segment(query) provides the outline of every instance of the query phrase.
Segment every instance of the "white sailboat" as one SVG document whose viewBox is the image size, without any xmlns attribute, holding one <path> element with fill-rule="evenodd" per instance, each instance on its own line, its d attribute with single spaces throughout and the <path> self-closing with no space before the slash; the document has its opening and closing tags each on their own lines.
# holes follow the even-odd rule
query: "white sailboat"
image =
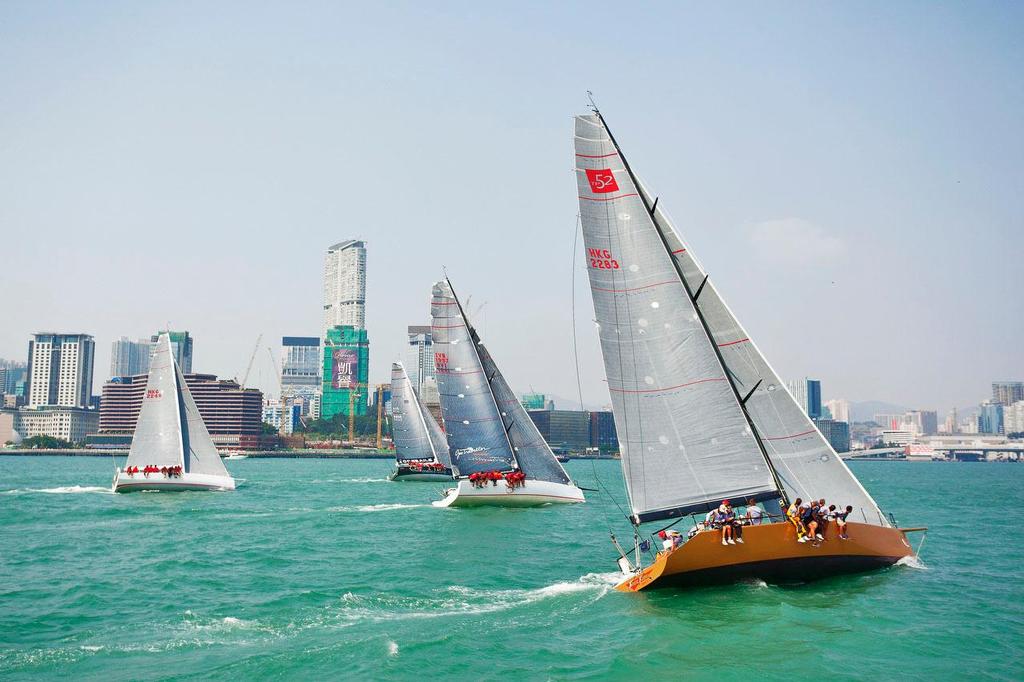
<svg viewBox="0 0 1024 682">
<path fill-rule="evenodd" d="M 434 284 L 431 303 L 433 344 L 441 409 L 457 482 L 435 506 L 528 506 L 584 502 L 583 492 L 571 481 L 498 369 L 467 317 L 449 282 L 445 280 Z"/>
<path fill-rule="evenodd" d="M 589 278 L 618 437 L 635 538 L 635 559 L 622 551 L 619 564 L 626 576 L 619 589 L 633 591 L 659 586 L 755 577 L 766 579 L 807 579 L 889 565 L 913 553 L 905 533 L 921 529 L 899 528 L 885 515 L 805 414 L 722 299 L 688 245 L 684 243 L 656 200 L 637 178 L 598 110 L 575 119 L 576 176 Z M 851 505 L 846 538 L 839 538 L 833 522 L 821 540 L 800 535 L 800 525 L 781 517 L 778 499 L 786 505 L 798 498 L 807 501 L 823 499 L 842 510 Z M 762 504 L 778 521 L 746 527 L 742 544 L 727 543 L 718 530 L 705 529 L 697 522 L 727 499 L 741 506 Z M 642 564 L 641 523 L 691 518 L 692 537 L 682 544 L 667 542 L 646 568 Z"/>
<path fill-rule="evenodd" d="M 396 469 L 388 478 L 393 481 L 452 481 L 452 472 L 448 444 L 443 432 L 430 412 L 424 407 L 401 361 L 392 364 L 391 402 L 392 408 L 392 436 L 396 450 Z"/>
<path fill-rule="evenodd" d="M 117 470 L 113 484 L 114 492 L 129 492 L 147 490 L 175 491 L 192 490 L 235 490 L 235 481 L 226 470 L 172 354 L 168 334 L 161 334 L 153 351 L 145 395 L 125 466 Z"/>
</svg>

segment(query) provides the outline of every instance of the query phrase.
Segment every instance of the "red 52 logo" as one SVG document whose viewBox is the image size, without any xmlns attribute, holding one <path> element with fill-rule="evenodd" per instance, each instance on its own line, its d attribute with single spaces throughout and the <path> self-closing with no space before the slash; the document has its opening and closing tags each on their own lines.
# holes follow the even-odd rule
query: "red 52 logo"
<svg viewBox="0 0 1024 682">
<path fill-rule="evenodd" d="M 586 169 L 586 175 L 592 191 L 595 193 L 607 193 L 620 190 L 611 170 L 607 169 L 596 170 Z"/>
</svg>

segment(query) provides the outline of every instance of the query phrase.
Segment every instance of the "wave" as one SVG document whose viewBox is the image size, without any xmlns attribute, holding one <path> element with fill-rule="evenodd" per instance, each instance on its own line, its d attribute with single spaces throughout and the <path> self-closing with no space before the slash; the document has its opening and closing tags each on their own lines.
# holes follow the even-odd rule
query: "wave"
<svg viewBox="0 0 1024 682">
<path fill-rule="evenodd" d="M 351 505 L 327 508 L 326 511 L 331 512 L 354 513 L 362 513 L 403 509 L 407 509 L 427 507 L 429 505 L 421 504 L 414 504 L 393 503 L 389 504 L 359 505 Z"/>
<path fill-rule="evenodd" d="M 917 555 L 913 555 L 911 556 L 907 556 L 900 559 L 896 562 L 896 565 L 908 567 L 921 570 L 929 570 L 927 566 L 923 563 Z"/>
<path fill-rule="evenodd" d="M 114 494 L 110 487 L 84 486 L 75 485 L 73 486 L 68 486 L 38 489 L 11 489 L 3 491 L 3 494 L 15 495 L 20 494 L 42 493 L 45 494 L 74 494 L 87 493 Z"/>
<path fill-rule="evenodd" d="M 397 656 L 399 652 L 399 648 L 398 643 L 392 640 L 388 640 L 387 645 L 388 655 L 392 657 Z"/>
</svg>

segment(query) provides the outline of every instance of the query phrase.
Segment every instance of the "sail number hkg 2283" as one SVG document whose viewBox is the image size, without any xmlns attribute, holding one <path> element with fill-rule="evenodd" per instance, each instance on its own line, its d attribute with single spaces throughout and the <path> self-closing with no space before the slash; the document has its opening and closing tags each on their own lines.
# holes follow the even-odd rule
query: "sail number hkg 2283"
<svg viewBox="0 0 1024 682">
<path fill-rule="evenodd" d="M 588 248 L 588 256 L 590 260 L 590 267 L 598 269 L 620 269 L 619 262 L 613 258 L 611 252 L 607 249 Z"/>
</svg>

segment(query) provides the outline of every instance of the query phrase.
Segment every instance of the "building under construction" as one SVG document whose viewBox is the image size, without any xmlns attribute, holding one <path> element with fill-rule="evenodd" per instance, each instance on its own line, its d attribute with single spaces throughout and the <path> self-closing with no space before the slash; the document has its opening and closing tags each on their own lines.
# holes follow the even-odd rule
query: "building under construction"
<svg viewBox="0 0 1024 682">
<path fill-rule="evenodd" d="M 320 407 L 320 419 L 330 419 L 339 414 L 347 415 L 351 412 L 358 416 L 366 415 L 368 400 L 369 344 L 366 330 L 347 325 L 333 327 L 327 331 L 324 343 L 321 402 Z"/>
</svg>

